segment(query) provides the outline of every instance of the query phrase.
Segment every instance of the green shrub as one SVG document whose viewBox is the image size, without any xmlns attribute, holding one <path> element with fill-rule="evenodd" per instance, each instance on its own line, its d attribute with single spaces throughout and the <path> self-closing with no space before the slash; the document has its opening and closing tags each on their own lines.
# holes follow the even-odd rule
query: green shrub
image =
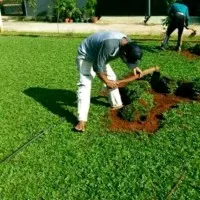
<svg viewBox="0 0 200 200">
<path fill-rule="evenodd" d="M 96 8 L 97 2 L 97 0 L 87 0 L 86 2 L 86 6 L 85 4 L 84 9 L 89 16 L 88 17 L 96 16 L 95 15 Z"/>
<path fill-rule="evenodd" d="M 3 3 L 6 4 L 18 3 L 22 3 L 22 0 L 3 0 Z"/>
<path fill-rule="evenodd" d="M 72 19 L 76 22 L 80 22 L 82 17 L 82 12 L 79 8 L 75 8 L 73 12 L 71 18 L 72 16 Z"/>
<path fill-rule="evenodd" d="M 77 10 L 76 1 L 74 0 L 58 0 L 60 1 L 55 1 L 54 7 L 53 10 L 53 21 L 59 20 L 60 22 L 64 21 L 65 18 L 72 18 L 72 16 Z M 56 18 L 59 17 L 59 19 Z"/>
</svg>

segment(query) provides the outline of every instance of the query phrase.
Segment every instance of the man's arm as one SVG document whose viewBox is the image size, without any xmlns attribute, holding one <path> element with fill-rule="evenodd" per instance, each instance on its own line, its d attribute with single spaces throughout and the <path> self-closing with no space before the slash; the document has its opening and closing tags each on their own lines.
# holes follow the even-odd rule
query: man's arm
<svg viewBox="0 0 200 200">
<path fill-rule="evenodd" d="M 114 58 L 116 54 L 117 48 L 118 45 L 119 47 L 119 40 L 115 39 L 111 39 L 113 40 L 107 40 L 103 41 L 100 49 L 99 52 L 96 65 L 94 66 L 94 70 L 99 78 L 100 78 L 100 80 L 106 84 L 108 88 L 117 88 L 118 86 L 117 81 L 109 80 L 104 72 L 104 68 L 108 59 L 113 57 Z"/>
<path fill-rule="evenodd" d="M 131 82 L 134 78 L 132 77 L 135 77 L 137 79 L 142 77 L 143 75 L 143 73 L 139 67 L 137 67 L 133 69 L 129 75 L 128 75 L 123 79 L 119 81 L 114 81 L 108 80 L 106 75 L 103 72 L 97 73 L 97 76 L 106 84 L 108 88 L 115 88 L 119 87 L 119 84 L 122 83 L 127 83 Z"/>
<path fill-rule="evenodd" d="M 142 78 L 144 74 L 143 73 L 139 67 L 137 67 L 133 69 L 130 74 L 129 74 L 122 79 L 118 81 L 118 87 L 119 85 L 120 84 L 125 83 L 123 84 L 128 83 L 136 79 L 141 78 Z"/>
<path fill-rule="evenodd" d="M 117 81 L 113 81 L 108 79 L 104 72 L 98 72 L 97 75 L 100 79 L 101 81 L 105 83 L 108 88 L 117 88 L 118 86 L 118 82 Z"/>
</svg>

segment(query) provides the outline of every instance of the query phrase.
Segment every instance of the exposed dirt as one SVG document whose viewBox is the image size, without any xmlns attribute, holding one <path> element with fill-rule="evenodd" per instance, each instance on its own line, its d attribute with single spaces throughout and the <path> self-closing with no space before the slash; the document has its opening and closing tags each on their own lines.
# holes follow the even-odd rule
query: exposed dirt
<svg viewBox="0 0 200 200">
<path fill-rule="evenodd" d="M 160 128 L 160 124 L 161 120 L 164 120 L 163 113 L 170 109 L 172 109 L 178 107 L 178 103 L 183 102 L 189 102 L 192 100 L 189 98 L 185 98 L 180 96 L 163 94 L 152 91 L 152 93 L 154 97 L 154 102 L 155 106 L 151 109 L 149 113 L 146 117 L 142 119 L 138 117 L 137 118 L 137 113 L 132 113 L 136 115 L 136 117 L 135 117 L 137 120 L 131 122 L 127 121 L 124 120 L 119 117 L 118 112 L 117 110 L 111 110 L 109 113 L 109 117 L 111 121 L 109 128 L 114 131 L 129 132 L 141 131 L 142 130 L 149 134 L 153 134 L 154 133 Z M 196 59 L 200 58 L 200 56 L 192 53 L 188 50 L 183 51 L 179 53 L 184 56 L 188 59 Z M 139 102 L 142 104 L 145 106 L 145 102 Z M 200 101 L 200 97 L 199 97 L 195 100 Z M 123 100 L 123 94 L 121 94 L 122 98 Z"/>
<path fill-rule="evenodd" d="M 170 109 L 177 107 L 177 104 L 181 102 L 187 102 L 191 101 L 190 99 L 176 96 L 174 95 L 169 95 L 153 92 L 152 92 L 154 96 L 154 101 L 155 105 L 151 110 L 148 115 L 146 119 L 139 119 L 135 121 L 132 122 L 126 121 L 122 119 L 118 116 L 118 111 L 114 110 L 111 110 L 109 114 L 109 118 L 111 119 L 111 123 L 109 128 L 114 131 L 120 131 L 131 132 L 143 130 L 149 134 L 155 133 L 158 129 L 160 125 L 160 122 L 163 118 L 163 113 Z"/>
<path fill-rule="evenodd" d="M 188 50 L 183 50 L 181 53 L 181 55 L 185 56 L 186 58 L 190 60 L 191 59 L 196 59 L 200 58 L 200 56 L 196 54 L 192 53 Z"/>
</svg>

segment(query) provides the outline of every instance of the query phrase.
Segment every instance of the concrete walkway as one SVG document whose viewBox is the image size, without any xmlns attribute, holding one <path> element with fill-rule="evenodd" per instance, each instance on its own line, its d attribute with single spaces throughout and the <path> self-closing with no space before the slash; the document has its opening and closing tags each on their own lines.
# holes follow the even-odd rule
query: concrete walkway
<svg viewBox="0 0 200 200">
<path fill-rule="evenodd" d="M 94 33 L 94 32 L 110 30 L 116 31 L 120 31 L 126 34 L 139 35 L 162 35 L 165 31 L 161 23 L 161 22 L 160 18 L 156 17 L 157 21 L 152 19 L 146 25 L 143 23 L 144 17 L 136 18 L 125 18 L 121 17 L 120 20 L 115 20 L 115 18 L 105 18 L 100 20 L 96 23 L 95 24 L 91 23 L 54 23 L 32 22 L 22 22 L 16 21 L 4 20 L 3 24 L 3 28 L 4 32 L 24 32 L 33 33 L 37 32 L 46 33 Z M 197 35 L 200 35 L 200 24 L 195 24 L 191 26 L 197 30 Z M 189 35 L 191 34 L 191 30 L 186 30 L 185 28 L 184 33 L 184 35 Z M 176 31 L 173 33 L 176 34 Z"/>
</svg>

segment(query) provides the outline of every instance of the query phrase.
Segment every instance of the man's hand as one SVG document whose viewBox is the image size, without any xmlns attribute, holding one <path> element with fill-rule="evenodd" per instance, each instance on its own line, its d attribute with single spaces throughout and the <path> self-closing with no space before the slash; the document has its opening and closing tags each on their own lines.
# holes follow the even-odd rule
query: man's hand
<svg viewBox="0 0 200 200">
<path fill-rule="evenodd" d="M 140 78 L 142 75 L 142 71 L 139 67 L 135 67 L 137 68 L 134 68 L 132 72 L 133 72 L 134 75 L 140 74 L 139 75 Z"/>
<path fill-rule="evenodd" d="M 105 83 L 108 88 L 112 89 L 117 88 L 119 84 L 118 81 L 110 80 L 108 79 L 106 75 L 102 72 L 98 73 L 97 72 L 97 76 Z"/>
<path fill-rule="evenodd" d="M 117 88 L 119 84 L 118 81 L 114 81 L 108 80 L 106 83 L 107 87 L 111 89 Z"/>
</svg>

